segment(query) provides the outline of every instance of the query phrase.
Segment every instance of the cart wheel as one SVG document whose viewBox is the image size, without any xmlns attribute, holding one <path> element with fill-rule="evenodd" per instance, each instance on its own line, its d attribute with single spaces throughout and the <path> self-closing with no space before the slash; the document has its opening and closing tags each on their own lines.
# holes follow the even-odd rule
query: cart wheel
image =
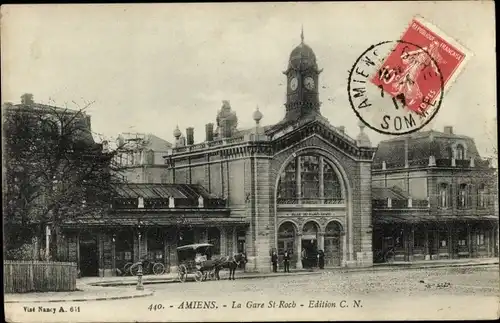
<svg viewBox="0 0 500 323">
<path fill-rule="evenodd" d="M 178 268 L 178 275 L 180 282 L 185 282 L 187 277 L 187 267 L 186 269 L 185 265 L 180 265 Z"/>
<path fill-rule="evenodd" d="M 161 263 L 155 263 L 153 267 L 153 273 L 156 275 L 160 275 L 164 273 L 165 271 L 165 266 Z"/>
<path fill-rule="evenodd" d="M 195 274 L 195 279 L 197 282 L 201 282 L 203 280 L 203 276 L 204 276 L 202 272 L 200 271 L 196 271 Z"/>
<path fill-rule="evenodd" d="M 125 264 L 123 268 L 124 274 L 127 275 L 130 273 L 130 268 L 133 264 L 130 262 L 129 262 Z"/>
<path fill-rule="evenodd" d="M 136 276 L 138 272 L 139 267 L 137 263 L 136 264 L 132 264 L 130 267 L 130 273 L 132 276 Z"/>
</svg>

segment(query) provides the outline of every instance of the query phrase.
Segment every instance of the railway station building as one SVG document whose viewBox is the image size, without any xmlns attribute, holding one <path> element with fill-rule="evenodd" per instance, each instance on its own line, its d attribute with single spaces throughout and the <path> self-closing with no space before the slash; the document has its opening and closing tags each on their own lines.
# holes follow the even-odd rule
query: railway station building
<svg viewBox="0 0 500 323">
<path fill-rule="evenodd" d="M 156 143 L 165 146 L 165 152 L 158 156 L 151 147 L 140 145 L 142 152 L 131 152 L 135 156 L 126 182 L 108 211 L 99 218 L 83 218 L 65 223 L 66 240 L 60 243 L 69 261 L 76 261 L 83 276 L 112 275 L 127 262 L 137 261 L 140 255 L 165 264 L 167 271 L 177 271 L 176 247 L 188 244 L 209 242 L 215 246 L 215 252 L 225 256 L 244 251 L 248 257 L 245 271 L 268 272 L 272 270 L 271 253 L 275 249 L 281 259 L 285 249 L 292 253 L 291 268 L 302 269 L 301 254 L 303 250 L 310 259 L 315 259 L 317 250 L 325 251 L 325 267 L 350 267 L 371 266 L 373 262 L 427 260 L 498 256 L 498 228 L 497 173 L 479 154 L 472 138 L 453 134 L 453 130 L 422 132 L 381 142 L 378 148 L 373 147 L 361 123 L 356 138 L 349 137 L 341 125 L 333 125 L 322 116 L 319 89 L 321 72 L 315 54 L 303 39 L 290 53 L 283 77 L 287 83 L 285 103 L 283 109 L 284 118 L 276 124 L 262 126 L 263 113 L 257 109 L 253 114 L 254 126 L 248 129 L 238 128 L 238 118 L 229 101 L 223 101 L 220 109 L 214 112 L 214 121 L 205 125 L 203 141 L 194 143 L 194 128 L 174 129 L 172 143 L 154 139 Z"/>
<path fill-rule="evenodd" d="M 317 250 L 325 250 L 326 266 L 368 266 L 372 265 L 371 164 L 375 151 L 361 125 L 359 135 L 355 138 L 348 137 L 343 127 L 333 125 L 321 115 L 319 91 L 321 72 L 315 54 L 302 38 L 302 42 L 291 51 L 283 77 L 287 83 L 284 117 L 277 125 L 261 126 L 262 112 L 257 110 L 253 115 L 255 126 L 249 129 L 238 129 L 236 115 L 228 101 L 224 101 L 215 118 L 216 123 L 207 123 L 203 142 L 194 144 L 194 128 L 187 128 L 184 135 L 178 128 L 174 130 L 174 143 L 165 155 L 163 164 L 148 166 L 160 170 L 162 181 L 154 183 L 127 183 L 109 211 L 99 219 L 80 219 L 65 224 L 69 239 L 68 257 L 77 260 L 83 275 L 110 275 L 125 262 L 138 259 L 140 241 L 140 252 L 166 264 L 167 270 L 176 271 L 175 248 L 190 243 L 211 242 L 222 255 L 245 251 L 248 259 L 246 271 L 271 271 L 270 255 L 274 249 L 281 255 L 288 249 L 292 256 L 292 268 L 302 268 L 300 256 L 303 249 L 311 259 L 315 259 Z"/>
</svg>

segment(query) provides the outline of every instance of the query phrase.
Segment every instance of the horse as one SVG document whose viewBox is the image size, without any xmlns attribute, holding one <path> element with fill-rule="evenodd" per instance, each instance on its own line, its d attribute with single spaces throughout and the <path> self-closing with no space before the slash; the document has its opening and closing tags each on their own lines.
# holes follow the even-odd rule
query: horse
<svg viewBox="0 0 500 323">
<path fill-rule="evenodd" d="M 237 253 L 239 254 L 235 254 L 232 256 L 224 256 L 219 258 L 215 260 L 215 273 L 217 280 L 220 280 L 219 271 L 222 269 L 229 269 L 229 280 L 235 280 L 235 274 L 236 268 L 243 262 L 245 265 L 247 262 L 246 253 Z"/>
</svg>

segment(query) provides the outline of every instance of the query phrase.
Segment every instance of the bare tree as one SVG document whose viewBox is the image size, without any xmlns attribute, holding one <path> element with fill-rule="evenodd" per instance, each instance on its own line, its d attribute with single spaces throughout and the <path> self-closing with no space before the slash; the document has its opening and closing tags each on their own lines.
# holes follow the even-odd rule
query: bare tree
<svg viewBox="0 0 500 323">
<path fill-rule="evenodd" d="M 3 196 L 4 238 L 4 251 L 30 241 L 32 237 L 42 235 L 45 225 L 49 224 L 52 229 L 51 239 L 55 242 L 60 230 L 61 224 L 68 219 L 76 219 L 87 216 L 101 218 L 110 205 L 115 194 L 116 185 L 122 181 L 121 171 L 114 158 L 116 151 L 107 149 L 93 140 L 90 125 L 90 117 L 84 112 L 92 103 L 87 103 L 84 107 L 73 110 L 34 103 L 31 94 L 24 94 L 19 105 L 5 104 L 3 111 L 3 130 L 4 192 Z M 51 256 L 57 259 L 57 243 L 51 243 Z"/>
</svg>

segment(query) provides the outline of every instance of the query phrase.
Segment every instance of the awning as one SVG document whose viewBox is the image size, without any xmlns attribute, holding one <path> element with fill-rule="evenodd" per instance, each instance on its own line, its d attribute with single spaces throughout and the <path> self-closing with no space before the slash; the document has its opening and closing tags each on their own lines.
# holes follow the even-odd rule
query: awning
<svg viewBox="0 0 500 323">
<path fill-rule="evenodd" d="M 125 184 L 118 185 L 116 189 L 120 198 L 136 198 L 141 197 L 146 199 L 157 198 L 162 198 L 167 199 L 170 197 L 183 199 L 184 198 L 197 199 L 200 195 L 205 199 L 215 198 L 214 196 L 207 191 L 203 186 L 195 184 L 154 184 L 148 183 L 144 184 L 140 183 L 123 183 Z"/>
<path fill-rule="evenodd" d="M 494 216 L 442 216 L 419 215 L 382 215 L 378 216 L 373 216 L 373 222 L 378 224 L 395 223 L 411 223 L 434 222 L 449 222 L 472 221 L 498 221 L 498 217 Z"/>
<path fill-rule="evenodd" d="M 141 226 L 184 226 L 188 225 L 201 226 L 228 225 L 245 225 L 250 223 L 247 219 L 240 217 L 224 217 L 202 218 L 197 217 L 195 218 L 185 217 L 181 218 L 177 217 L 175 218 L 140 218 Z M 139 218 L 113 218 L 108 217 L 97 219 L 92 218 L 80 219 L 74 219 L 65 221 L 62 225 L 62 227 L 69 228 L 76 228 L 86 226 L 104 227 L 123 226 L 134 227 L 138 225 Z"/>
</svg>

